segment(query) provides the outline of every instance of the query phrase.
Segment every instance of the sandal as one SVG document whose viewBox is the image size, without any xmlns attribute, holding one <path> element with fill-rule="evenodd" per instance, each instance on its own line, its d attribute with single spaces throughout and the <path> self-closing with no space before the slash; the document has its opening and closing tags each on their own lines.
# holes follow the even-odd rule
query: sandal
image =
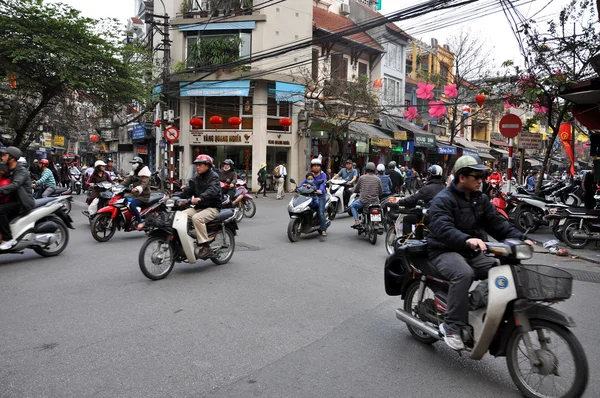
<svg viewBox="0 0 600 398">
<path fill-rule="evenodd" d="M 144 223 L 138 223 L 137 227 L 136 228 L 137 231 L 142 231 L 144 228 Z"/>
</svg>

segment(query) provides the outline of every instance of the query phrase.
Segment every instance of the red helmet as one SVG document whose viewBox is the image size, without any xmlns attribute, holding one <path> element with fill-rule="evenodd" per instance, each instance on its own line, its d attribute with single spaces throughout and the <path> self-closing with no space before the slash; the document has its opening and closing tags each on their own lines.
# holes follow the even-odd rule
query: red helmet
<svg viewBox="0 0 600 398">
<path fill-rule="evenodd" d="M 209 155 L 203 154 L 199 154 L 194 161 L 194 164 L 205 164 L 211 167 L 214 167 L 213 160 Z"/>
<path fill-rule="evenodd" d="M 49 165 L 49 161 L 46 159 L 41 159 L 40 162 L 43 165 L 47 165 L 45 166 Z"/>
</svg>

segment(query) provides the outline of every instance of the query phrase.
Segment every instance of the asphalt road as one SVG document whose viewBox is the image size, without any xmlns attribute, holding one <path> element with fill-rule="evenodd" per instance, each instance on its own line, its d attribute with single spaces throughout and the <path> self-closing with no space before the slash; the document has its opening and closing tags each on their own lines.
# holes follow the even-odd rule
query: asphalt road
<svg viewBox="0 0 600 398">
<path fill-rule="evenodd" d="M 57 258 L 44 259 L 32 253 L 0 257 L 0 397 L 420 397 L 445 396 L 511 397 L 519 395 L 509 377 L 504 358 L 490 358 L 477 362 L 459 356 L 440 343 L 427 347 L 412 339 L 404 324 L 395 318 L 394 310 L 402 305 L 399 299 L 386 296 L 383 287 L 383 267 L 385 252 L 382 240 L 374 247 L 350 229 L 351 220 L 344 216 L 334 221 L 327 237 L 309 236 L 292 245 L 286 237 L 288 196 L 282 201 L 259 199 L 256 217 L 241 222 L 235 255 L 230 263 L 219 267 L 208 263 L 177 265 L 167 280 L 149 282 L 138 269 L 137 256 L 145 237 L 141 232 L 119 233 L 108 243 L 94 242 L 78 203 L 72 208 L 76 226 L 66 251 Z M 559 306 L 575 318 L 579 326 L 573 330 L 586 350 L 591 373 L 586 397 L 600 397 L 600 347 L 597 343 L 600 326 L 598 284 L 577 281 L 572 299 Z M 582 261 L 538 254 L 533 261 L 594 272 Z"/>
</svg>

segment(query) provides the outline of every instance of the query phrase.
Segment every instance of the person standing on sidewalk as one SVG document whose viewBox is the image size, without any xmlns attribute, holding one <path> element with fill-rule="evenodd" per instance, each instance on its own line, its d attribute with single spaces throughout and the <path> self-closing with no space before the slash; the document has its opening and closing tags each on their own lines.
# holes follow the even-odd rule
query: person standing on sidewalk
<svg viewBox="0 0 600 398">
<path fill-rule="evenodd" d="M 258 198 L 258 196 L 261 192 L 262 190 L 263 194 L 263 197 L 267 197 L 266 194 L 267 170 L 266 172 L 267 163 L 262 163 L 259 171 L 257 176 L 258 178 L 258 182 L 260 187 L 258 191 L 256 192 L 255 197 Z"/>
<path fill-rule="evenodd" d="M 275 168 L 274 175 L 277 185 L 277 194 L 276 199 L 279 200 L 283 199 L 284 195 L 284 192 L 285 178 L 287 174 L 287 170 L 286 170 L 284 162 L 282 162 Z"/>
</svg>

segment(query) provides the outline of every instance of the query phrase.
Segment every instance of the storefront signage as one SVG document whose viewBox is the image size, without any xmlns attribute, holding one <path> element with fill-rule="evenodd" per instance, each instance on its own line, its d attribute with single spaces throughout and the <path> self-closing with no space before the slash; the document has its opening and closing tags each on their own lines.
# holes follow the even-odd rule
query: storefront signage
<svg viewBox="0 0 600 398">
<path fill-rule="evenodd" d="M 234 80 L 230 81 L 211 81 L 189 82 L 180 82 L 180 94 L 182 97 L 197 96 L 210 96 L 214 97 L 227 96 L 243 96 L 245 97 L 249 95 L 250 87 L 250 81 L 239 81 Z"/>
<path fill-rule="evenodd" d="M 394 132 L 394 139 L 397 140 L 402 141 L 406 141 L 407 139 L 407 132 L 405 131 L 396 131 L 398 132 Z"/>
<path fill-rule="evenodd" d="M 64 147 L 65 143 L 65 139 L 64 136 L 54 136 L 53 140 L 54 142 L 54 146 L 57 146 Z"/>
<path fill-rule="evenodd" d="M 275 145 L 290 146 L 290 141 L 284 140 L 268 140 L 268 145 L 272 145 L 273 146 Z"/>
<path fill-rule="evenodd" d="M 101 136 L 102 140 L 109 141 L 113 140 L 112 139 L 112 131 L 108 130 L 110 131 L 103 131 L 101 132 Z"/>
<path fill-rule="evenodd" d="M 519 133 L 518 144 L 519 149 L 540 149 L 542 146 L 542 134 L 526 133 Z"/>
<path fill-rule="evenodd" d="M 225 145 L 252 145 L 252 134 L 249 132 L 240 132 L 236 134 L 222 134 L 214 133 L 194 134 L 190 137 L 192 144 Z"/>
<path fill-rule="evenodd" d="M 137 154 L 140 155 L 148 155 L 148 145 L 137 145 Z"/>
<path fill-rule="evenodd" d="M 392 147 L 390 139 L 381 138 L 377 137 L 372 137 L 371 140 L 371 144 L 375 146 L 381 147 L 385 147 L 390 148 Z"/>
<path fill-rule="evenodd" d="M 107 153 L 110 152 L 109 145 L 108 143 L 104 142 L 99 142 L 98 144 L 99 148 L 99 152 L 103 153 Z"/>
<path fill-rule="evenodd" d="M 477 152 L 470 151 L 465 149 L 463 149 L 462 154 L 465 155 L 471 156 L 475 156 L 479 157 L 479 153 Z"/>
<path fill-rule="evenodd" d="M 428 148 L 435 148 L 436 146 L 436 138 L 433 134 L 421 133 L 414 132 L 414 134 L 415 140 L 414 138 L 415 147 Z"/>
<path fill-rule="evenodd" d="M 52 146 L 52 134 L 50 133 L 43 133 L 43 139 L 44 147 L 47 148 L 51 148 Z"/>
<path fill-rule="evenodd" d="M 111 153 L 115 153 L 118 152 L 118 148 L 119 142 L 117 141 L 111 141 L 109 145 L 110 151 Z"/>
<path fill-rule="evenodd" d="M 457 155 L 457 149 L 456 147 L 440 146 L 438 148 L 438 154 L 447 155 Z M 419 145 L 414 144 L 417 146 Z"/>
<path fill-rule="evenodd" d="M 287 146 L 287 147 L 291 146 L 291 134 L 283 133 L 267 133 L 267 145 L 272 146 Z"/>
<path fill-rule="evenodd" d="M 132 139 L 136 140 L 137 139 L 144 139 L 146 136 L 146 124 L 147 123 L 144 122 L 136 124 L 132 127 Z"/>
</svg>

